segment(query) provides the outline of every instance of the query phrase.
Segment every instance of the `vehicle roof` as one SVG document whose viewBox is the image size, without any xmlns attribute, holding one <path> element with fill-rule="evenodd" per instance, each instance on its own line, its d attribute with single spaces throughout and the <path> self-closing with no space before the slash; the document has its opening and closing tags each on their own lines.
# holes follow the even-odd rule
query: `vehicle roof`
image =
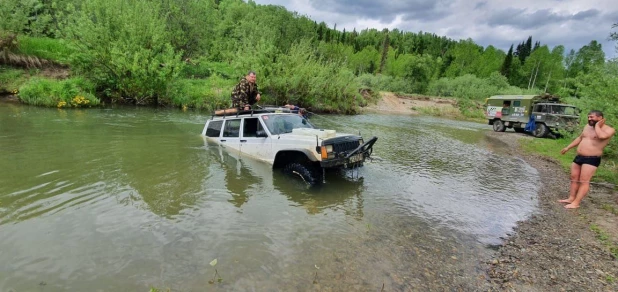
<svg viewBox="0 0 618 292">
<path fill-rule="evenodd" d="M 257 116 L 261 116 L 267 114 L 271 114 L 294 115 L 298 114 L 298 110 L 291 110 L 287 108 L 282 107 L 282 108 L 276 107 L 278 108 L 270 107 L 269 108 L 265 108 L 248 110 L 244 110 L 238 111 L 231 113 L 217 114 L 213 114 L 212 117 L 213 119 L 220 118 L 218 119 L 233 118 L 250 117 Z"/>
<path fill-rule="evenodd" d="M 539 96 L 537 95 L 495 95 L 497 96 L 492 96 L 487 99 L 498 100 L 503 100 L 522 99 L 534 99 L 532 98 Z"/>
</svg>

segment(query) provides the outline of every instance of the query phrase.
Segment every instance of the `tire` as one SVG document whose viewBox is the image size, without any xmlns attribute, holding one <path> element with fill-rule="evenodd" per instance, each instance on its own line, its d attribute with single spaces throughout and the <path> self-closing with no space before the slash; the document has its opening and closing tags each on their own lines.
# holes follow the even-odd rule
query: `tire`
<svg viewBox="0 0 618 292">
<path fill-rule="evenodd" d="M 506 128 L 506 125 L 505 127 L 504 122 L 498 119 L 495 119 L 493 123 L 493 130 L 496 132 L 505 132 Z"/>
<path fill-rule="evenodd" d="M 292 176 L 297 177 L 304 181 L 308 185 L 316 185 L 318 182 L 316 172 L 312 171 L 312 168 L 299 163 L 290 163 L 284 167 L 283 171 L 284 173 Z"/>
<path fill-rule="evenodd" d="M 525 133 L 525 129 L 523 128 L 519 128 L 515 127 L 513 128 L 515 132 L 520 133 Z"/>
<path fill-rule="evenodd" d="M 546 137 L 549 133 L 550 131 L 548 127 L 544 124 L 542 123 L 536 123 L 536 125 L 535 129 L 532 134 L 536 137 L 538 138 L 542 138 Z"/>
</svg>

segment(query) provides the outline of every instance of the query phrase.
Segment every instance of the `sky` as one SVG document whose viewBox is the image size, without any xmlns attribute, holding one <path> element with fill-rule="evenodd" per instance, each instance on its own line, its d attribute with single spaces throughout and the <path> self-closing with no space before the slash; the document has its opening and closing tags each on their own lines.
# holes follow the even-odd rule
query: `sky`
<svg viewBox="0 0 618 292">
<path fill-rule="evenodd" d="M 331 29 L 336 24 L 338 30 L 350 31 L 354 29 L 358 31 L 367 28 L 375 28 L 380 30 L 386 28 L 414 32 L 424 31 L 457 40 L 470 38 L 480 45 L 486 46 L 491 45 L 507 52 L 511 44 L 517 45 L 532 35 L 533 42 L 540 41 L 542 45 L 548 45 L 550 49 L 557 45 L 564 45 L 567 52 L 571 49 L 577 50 L 594 39 L 601 43 L 608 59 L 618 57 L 616 42 L 607 40 L 611 31 L 617 32 L 618 28 L 612 28 L 613 24 L 618 23 L 618 0 L 522 0 L 516 1 L 508 0 L 392 0 L 388 1 L 368 0 L 254 0 L 259 4 L 268 4 L 284 6 L 287 10 L 296 12 L 318 22 L 325 22 Z"/>
</svg>

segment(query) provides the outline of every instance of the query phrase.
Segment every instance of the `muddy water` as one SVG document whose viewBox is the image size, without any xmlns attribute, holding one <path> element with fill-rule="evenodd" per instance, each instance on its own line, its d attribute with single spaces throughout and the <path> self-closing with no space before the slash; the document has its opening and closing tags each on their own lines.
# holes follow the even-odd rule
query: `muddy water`
<svg viewBox="0 0 618 292">
<path fill-rule="evenodd" d="M 513 226 L 536 210 L 537 171 L 484 137 L 490 126 L 431 118 L 377 115 L 312 117 L 314 125 L 379 138 L 374 151 L 375 160 L 356 171 L 329 174 L 325 185 L 309 190 L 260 162 L 236 156 L 207 143 L 199 136 L 207 114 L 153 109 L 104 109 L 70 110 L 46 109 L 0 103 L 0 291 L 145 291 L 152 287 L 177 291 L 229 291 L 382 290 L 473 289 L 484 286 L 482 263 Z"/>
</svg>

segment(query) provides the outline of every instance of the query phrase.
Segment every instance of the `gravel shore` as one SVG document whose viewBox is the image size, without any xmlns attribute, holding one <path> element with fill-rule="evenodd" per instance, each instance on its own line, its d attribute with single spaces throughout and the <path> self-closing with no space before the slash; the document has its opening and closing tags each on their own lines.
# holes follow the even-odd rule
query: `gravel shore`
<svg viewBox="0 0 618 292">
<path fill-rule="evenodd" d="M 538 170 L 542 184 L 539 193 L 539 211 L 528 220 L 519 222 L 513 233 L 503 240 L 495 255 L 487 264 L 487 271 L 492 290 L 501 291 L 618 291 L 618 261 L 609 250 L 618 240 L 618 216 L 617 191 L 594 183 L 590 192 L 578 210 L 566 210 L 558 200 L 568 197 L 569 176 L 558 163 L 549 158 L 523 153 L 519 147 L 519 139 L 534 139 L 529 136 L 510 132 L 500 133 L 487 131 L 487 138 L 508 144 L 514 154 L 522 157 L 525 161 Z"/>
</svg>

